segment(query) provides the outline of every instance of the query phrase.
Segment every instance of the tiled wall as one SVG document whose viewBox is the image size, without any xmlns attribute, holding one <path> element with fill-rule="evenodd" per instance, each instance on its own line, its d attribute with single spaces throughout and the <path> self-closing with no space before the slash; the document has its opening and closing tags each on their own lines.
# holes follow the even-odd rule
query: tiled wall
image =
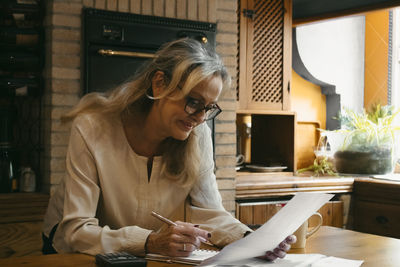
<svg viewBox="0 0 400 267">
<path fill-rule="evenodd" d="M 365 74 L 364 105 L 365 108 L 369 108 L 371 104 L 379 103 L 383 105 L 387 104 L 388 59 L 388 48 L 389 26 L 389 11 L 384 10 L 368 13 L 366 14 L 365 18 Z"/>
<path fill-rule="evenodd" d="M 80 0 L 53 0 L 47 1 L 46 14 L 46 65 L 45 69 L 46 85 L 44 100 L 44 128 L 45 151 L 43 161 L 44 165 L 43 190 L 52 192 L 64 177 L 65 167 L 65 158 L 69 134 L 69 125 L 61 125 L 59 121 L 60 116 L 76 104 L 80 99 L 82 90 L 81 81 L 81 73 L 82 69 L 81 60 L 83 53 L 81 46 L 81 19 L 82 7 L 89 7 L 117 11 L 211 22 L 217 23 L 217 51 L 222 57 L 234 81 L 236 81 L 237 31 L 237 0 Z M 236 85 L 232 84 L 231 88 L 223 92 L 219 104 L 224 111 L 218 118 L 216 122 L 216 175 L 225 208 L 234 213 L 235 205 L 235 178 L 236 130 L 235 122 L 236 116 Z"/>
</svg>

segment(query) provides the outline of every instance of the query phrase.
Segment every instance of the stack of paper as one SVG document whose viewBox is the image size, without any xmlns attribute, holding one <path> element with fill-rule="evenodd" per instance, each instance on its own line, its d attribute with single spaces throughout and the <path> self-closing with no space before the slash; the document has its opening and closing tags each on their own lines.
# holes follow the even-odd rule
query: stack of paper
<svg viewBox="0 0 400 267">
<path fill-rule="evenodd" d="M 313 214 L 335 195 L 330 194 L 315 193 L 297 193 L 282 209 L 263 225 L 254 232 L 244 238 L 230 244 L 222 249 L 217 255 L 206 260 L 200 266 L 211 265 L 218 265 L 223 264 L 236 263 L 242 260 L 264 255 L 266 251 L 271 251 L 275 248 L 288 236 L 292 234 Z"/>
<path fill-rule="evenodd" d="M 197 264 L 201 262 L 200 266 L 221 266 L 260 267 L 272 265 L 270 267 L 290 267 L 294 266 L 313 267 L 358 267 L 364 262 L 357 260 L 351 260 L 317 254 L 289 254 L 283 259 L 278 259 L 274 262 L 270 262 L 256 258 L 264 255 L 266 251 L 272 250 L 278 246 L 287 236 L 295 232 L 297 228 L 328 201 L 334 196 L 332 194 L 314 193 L 297 193 L 285 206 L 268 221 L 254 232 L 244 238 L 232 243 L 224 248 L 218 253 L 214 251 L 197 251 L 188 257 L 173 258 L 160 255 L 149 254 L 145 257 L 148 259 L 190 264 Z"/>
<path fill-rule="evenodd" d="M 205 260 L 219 253 L 217 252 L 219 251 L 211 250 L 198 249 L 194 251 L 188 256 L 186 257 L 174 257 L 166 256 L 158 254 L 146 254 L 146 259 L 149 260 L 159 261 L 173 263 L 180 263 L 184 264 L 197 265 L 201 263 Z"/>
<path fill-rule="evenodd" d="M 300 226 L 305 221 L 334 196 L 332 194 L 314 193 L 297 193 L 284 207 L 262 226 L 252 233 L 244 238 L 232 243 L 224 248 L 216 255 L 204 261 L 200 266 L 263 266 L 273 264 L 274 267 L 283 266 L 287 267 L 294 266 L 308 266 L 319 267 L 340 266 L 357 267 L 361 265 L 363 261 L 356 261 L 326 256 L 318 254 L 289 254 L 283 259 L 279 259 L 274 262 L 269 262 L 255 258 L 264 255 L 266 251 L 270 251 L 277 247 L 286 237 L 295 232 Z"/>
<path fill-rule="evenodd" d="M 247 259 L 230 264 L 224 264 L 225 267 L 231 266 L 235 266 L 246 267 L 244 266 L 253 267 L 339 267 L 359 267 L 364 262 L 359 260 L 351 260 L 340 258 L 327 256 L 319 254 L 289 254 L 283 259 L 278 259 L 273 262 L 267 262 L 263 260 L 255 258 Z M 212 265 L 215 266 L 221 266 L 219 265 Z"/>
</svg>

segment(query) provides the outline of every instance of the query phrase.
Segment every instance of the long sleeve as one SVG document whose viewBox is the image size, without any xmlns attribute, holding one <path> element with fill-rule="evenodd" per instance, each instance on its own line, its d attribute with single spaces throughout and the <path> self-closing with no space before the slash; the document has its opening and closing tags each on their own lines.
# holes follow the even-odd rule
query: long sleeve
<svg viewBox="0 0 400 267">
<path fill-rule="evenodd" d="M 216 179 L 214 172 L 214 162 L 212 156 L 212 146 L 210 130 L 204 125 L 200 140 L 200 144 L 203 149 L 201 169 L 197 182 L 193 187 L 190 193 L 190 204 L 188 207 L 188 216 L 191 222 L 196 224 L 200 224 L 202 228 L 211 232 L 211 241 L 215 244 L 222 247 L 243 237 L 244 233 L 252 230 L 236 219 L 228 212 L 223 208 L 221 195 L 218 190 Z"/>
<path fill-rule="evenodd" d="M 78 127 L 73 125 L 71 132 L 66 164 L 67 175 L 65 182 L 65 195 L 63 211 L 63 218 L 58 227 L 54 241 L 54 245 L 57 251 L 66 252 L 80 252 L 89 254 L 93 254 L 124 250 L 139 255 L 144 254 L 144 245 L 148 235 L 152 231 L 136 226 L 127 226 L 114 230 L 110 229 L 108 225 L 99 226 L 99 221 L 96 216 L 100 196 L 101 192 L 95 160 Z M 65 251 L 67 247 L 70 251 Z"/>
</svg>

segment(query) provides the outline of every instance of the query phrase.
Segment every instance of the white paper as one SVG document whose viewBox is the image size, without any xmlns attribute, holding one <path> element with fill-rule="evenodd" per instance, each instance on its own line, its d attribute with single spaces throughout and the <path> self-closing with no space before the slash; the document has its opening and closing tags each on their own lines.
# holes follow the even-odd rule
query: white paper
<svg viewBox="0 0 400 267">
<path fill-rule="evenodd" d="M 278 259 L 272 262 L 268 262 L 268 261 L 256 258 L 252 258 L 239 261 L 231 264 L 219 265 L 213 265 L 220 267 L 224 266 L 227 267 L 232 267 L 237 266 L 244 267 L 248 266 L 255 267 L 310 267 L 313 263 L 318 261 L 325 256 L 318 254 L 289 254 L 283 259 Z"/>
<path fill-rule="evenodd" d="M 284 207 L 262 226 L 254 232 L 239 240 L 230 244 L 222 249 L 217 255 L 204 261 L 200 266 L 234 263 L 242 260 L 264 255 L 267 251 L 272 250 L 278 246 L 286 237 L 293 233 L 314 213 L 335 195 L 320 193 L 297 193 Z"/>
<path fill-rule="evenodd" d="M 373 175 L 370 177 L 377 179 L 381 179 L 393 181 L 397 181 L 400 182 L 400 174 L 396 173 L 391 173 L 393 174 L 377 175 Z"/>
<path fill-rule="evenodd" d="M 338 267 L 336 266 L 345 267 L 358 267 L 362 265 L 363 261 L 364 260 L 351 260 L 342 258 L 334 257 L 324 257 L 319 260 L 311 265 L 313 267 Z"/>
<path fill-rule="evenodd" d="M 239 261 L 233 264 L 217 265 L 213 266 L 220 267 L 232 267 L 237 266 L 244 267 L 248 266 L 249 267 L 358 267 L 362 265 L 363 261 L 361 260 L 352 260 L 334 257 L 331 257 L 320 254 L 289 254 L 283 259 L 278 259 L 273 262 L 268 262 L 264 260 L 253 258 Z"/>
<path fill-rule="evenodd" d="M 188 256 L 184 257 L 172 257 L 159 254 L 150 253 L 146 254 L 145 258 L 149 260 L 161 261 L 170 262 L 185 263 L 189 264 L 193 263 L 198 264 L 205 260 L 206 259 L 211 257 L 217 254 L 218 252 L 219 251 L 210 250 L 198 249 L 194 251 Z"/>
</svg>

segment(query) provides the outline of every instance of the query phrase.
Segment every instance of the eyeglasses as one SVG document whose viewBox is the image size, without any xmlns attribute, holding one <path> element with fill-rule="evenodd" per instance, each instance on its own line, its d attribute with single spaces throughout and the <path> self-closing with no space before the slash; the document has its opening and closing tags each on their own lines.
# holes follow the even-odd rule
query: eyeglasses
<svg viewBox="0 0 400 267">
<path fill-rule="evenodd" d="M 219 114 L 223 111 L 221 109 L 216 103 L 205 106 L 200 100 L 190 97 L 186 97 L 185 112 L 189 114 L 190 115 L 194 115 L 199 113 L 203 111 L 204 109 L 205 113 L 205 120 L 209 120 L 213 119 Z"/>
</svg>

